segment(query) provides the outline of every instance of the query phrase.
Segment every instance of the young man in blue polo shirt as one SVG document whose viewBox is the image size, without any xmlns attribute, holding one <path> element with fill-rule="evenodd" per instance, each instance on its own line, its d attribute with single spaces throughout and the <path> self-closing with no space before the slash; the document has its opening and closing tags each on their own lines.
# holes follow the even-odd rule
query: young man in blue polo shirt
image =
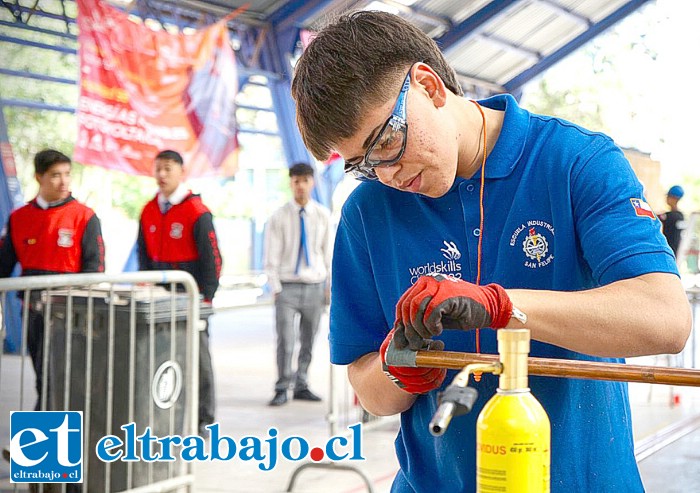
<svg viewBox="0 0 700 493">
<path fill-rule="evenodd" d="M 435 44 L 420 30 L 396 16 L 378 12 L 360 12 L 341 18 L 317 34 L 298 62 L 292 88 L 300 131 L 310 151 L 321 160 L 336 150 L 346 161 L 346 169 L 366 178 L 345 203 L 334 250 L 330 343 L 332 362 L 349 365 L 348 375 L 364 407 L 377 415 L 403 414 L 396 449 L 400 465 L 392 492 L 467 492 L 475 490 L 475 420 L 484 404 L 495 392 L 497 378 L 486 374 L 477 385 L 480 397 L 471 413 L 454 420 L 443 437 L 430 436 L 427 426 L 437 406 L 437 392 L 452 379 L 442 370 L 396 368 L 384 364 L 384 349 L 393 337 L 398 346 L 442 348 L 455 351 L 496 353 L 495 329 L 523 326 L 524 313 L 533 338 L 531 356 L 617 362 L 628 356 L 680 352 L 692 326 L 690 312 L 671 253 L 628 162 L 610 138 L 559 119 L 528 113 L 511 96 L 501 95 L 477 102 L 464 99 L 454 73 Z M 626 383 L 530 377 L 532 391 L 548 412 L 552 426 L 551 490 L 557 492 L 644 491 L 634 458 L 627 388 Z"/>
</svg>

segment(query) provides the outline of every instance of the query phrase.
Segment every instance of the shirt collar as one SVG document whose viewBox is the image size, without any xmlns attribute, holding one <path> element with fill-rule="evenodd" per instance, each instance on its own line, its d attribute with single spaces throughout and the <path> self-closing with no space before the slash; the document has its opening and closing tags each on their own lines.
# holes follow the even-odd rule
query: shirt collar
<svg viewBox="0 0 700 493">
<path fill-rule="evenodd" d="M 291 203 L 296 212 L 299 212 L 302 208 L 303 207 L 299 204 L 293 199 L 291 199 Z M 307 211 L 309 210 L 313 201 L 309 200 L 306 204 L 307 205 L 303 206 L 304 210 Z"/>
<path fill-rule="evenodd" d="M 36 203 L 41 209 L 46 210 L 51 207 L 57 206 L 69 201 L 72 198 L 70 194 L 66 199 L 61 199 L 57 201 L 49 202 L 44 199 L 40 195 L 36 195 Z"/>
<path fill-rule="evenodd" d="M 177 205 L 181 203 L 191 192 L 189 188 L 182 182 L 176 189 L 169 197 L 165 197 L 162 192 L 158 192 L 158 202 L 161 206 L 168 202 L 172 205 Z"/>
<path fill-rule="evenodd" d="M 512 172 L 522 153 L 526 143 L 530 114 L 519 106 L 514 97 L 509 94 L 502 94 L 478 101 L 481 106 L 505 112 L 502 128 L 498 138 L 486 162 L 486 178 L 493 179 L 506 177 Z M 478 172 L 473 178 L 481 176 Z"/>
</svg>

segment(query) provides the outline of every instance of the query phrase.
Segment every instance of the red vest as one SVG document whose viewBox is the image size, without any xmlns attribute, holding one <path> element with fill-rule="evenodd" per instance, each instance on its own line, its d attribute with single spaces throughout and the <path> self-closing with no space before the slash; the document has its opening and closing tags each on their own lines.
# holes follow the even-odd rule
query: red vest
<svg viewBox="0 0 700 493">
<path fill-rule="evenodd" d="M 94 211 L 76 200 L 71 200 L 62 205 L 43 209 L 31 202 L 11 214 L 10 221 L 11 240 L 16 254 L 23 271 L 33 270 L 66 273 L 81 273 L 82 251 L 82 242 L 85 229 L 89 221 L 94 215 Z"/>
<path fill-rule="evenodd" d="M 199 255 L 193 232 L 194 225 L 201 215 L 209 211 L 198 195 L 190 194 L 182 203 L 173 206 L 167 213 L 163 214 L 160 210 L 157 197 L 145 205 L 141 218 L 141 226 L 148 258 L 154 262 L 165 262 L 170 263 L 191 262 L 197 260 Z"/>
</svg>

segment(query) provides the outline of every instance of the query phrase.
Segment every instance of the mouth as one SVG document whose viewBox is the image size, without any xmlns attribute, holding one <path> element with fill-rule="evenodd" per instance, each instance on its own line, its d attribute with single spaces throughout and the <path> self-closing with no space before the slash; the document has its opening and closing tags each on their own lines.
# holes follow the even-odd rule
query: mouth
<svg viewBox="0 0 700 493">
<path fill-rule="evenodd" d="M 408 181 L 398 185 L 399 190 L 408 191 L 416 193 L 420 190 L 420 188 L 422 181 L 422 173 L 420 173 Z"/>
</svg>

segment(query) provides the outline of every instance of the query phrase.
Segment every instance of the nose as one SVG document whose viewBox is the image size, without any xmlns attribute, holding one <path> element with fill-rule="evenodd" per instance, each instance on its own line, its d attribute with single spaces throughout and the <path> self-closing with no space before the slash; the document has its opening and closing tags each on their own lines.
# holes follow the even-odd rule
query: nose
<svg viewBox="0 0 700 493">
<path fill-rule="evenodd" d="M 375 173 L 380 182 L 384 184 L 389 186 L 396 185 L 395 180 L 397 172 L 399 171 L 401 167 L 400 165 L 401 161 L 400 161 L 389 166 L 379 166 L 374 168 Z"/>
</svg>

